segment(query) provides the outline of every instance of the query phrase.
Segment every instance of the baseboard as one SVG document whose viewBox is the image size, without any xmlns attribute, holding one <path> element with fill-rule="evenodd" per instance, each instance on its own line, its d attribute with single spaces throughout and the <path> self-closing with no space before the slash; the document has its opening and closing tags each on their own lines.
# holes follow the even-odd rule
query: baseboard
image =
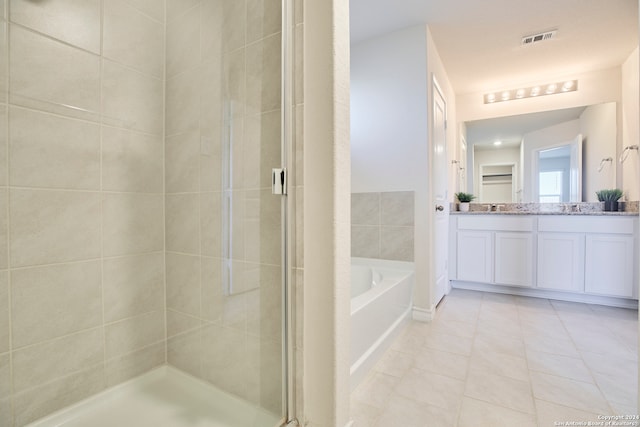
<svg viewBox="0 0 640 427">
<path fill-rule="evenodd" d="M 434 320 L 436 311 L 435 306 L 433 306 L 429 309 L 426 309 L 414 306 L 412 309 L 412 318 L 417 321 L 424 322 L 430 322 Z"/>
</svg>

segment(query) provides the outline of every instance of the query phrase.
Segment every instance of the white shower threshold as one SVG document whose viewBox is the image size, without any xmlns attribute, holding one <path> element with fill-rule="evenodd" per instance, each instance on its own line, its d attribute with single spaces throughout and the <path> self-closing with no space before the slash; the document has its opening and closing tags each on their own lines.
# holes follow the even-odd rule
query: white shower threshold
<svg viewBox="0 0 640 427">
<path fill-rule="evenodd" d="M 267 411 L 222 391 L 203 381 L 169 366 L 165 365 L 124 383 L 106 390 L 98 394 L 28 425 L 28 427 L 197 427 L 274 427 L 280 425 L 280 419 Z"/>
</svg>

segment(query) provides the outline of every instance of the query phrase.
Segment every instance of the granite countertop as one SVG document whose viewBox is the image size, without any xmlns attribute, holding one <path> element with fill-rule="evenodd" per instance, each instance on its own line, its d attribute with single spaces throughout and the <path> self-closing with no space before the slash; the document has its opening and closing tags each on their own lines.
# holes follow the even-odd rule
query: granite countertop
<svg viewBox="0 0 640 427">
<path fill-rule="evenodd" d="M 502 203 L 498 204 L 484 203 L 471 203 L 469 212 L 460 212 L 456 203 L 450 203 L 450 213 L 454 215 L 563 215 L 586 216 L 638 216 L 640 209 L 640 202 L 636 201 L 626 201 L 619 204 L 622 211 L 613 212 L 603 211 L 604 204 L 599 202 L 557 203 Z"/>
<path fill-rule="evenodd" d="M 468 212 L 450 211 L 450 214 L 455 215 L 532 215 L 562 215 L 585 216 L 638 216 L 639 212 L 608 212 L 600 211 L 578 212 L 570 212 L 536 211 L 490 211 L 472 211 Z"/>
</svg>

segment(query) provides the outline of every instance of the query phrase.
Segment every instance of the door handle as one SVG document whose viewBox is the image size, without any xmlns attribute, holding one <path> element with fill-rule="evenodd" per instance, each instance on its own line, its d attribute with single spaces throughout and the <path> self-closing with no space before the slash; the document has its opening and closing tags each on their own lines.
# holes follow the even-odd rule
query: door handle
<svg viewBox="0 0 640 427">
<path fill-rule="evenodd" d="M 436 205 L 436 211 L 440 211 L 438 212 L 444 211 L 444 206 L 440 205 Z"/>
</svg>

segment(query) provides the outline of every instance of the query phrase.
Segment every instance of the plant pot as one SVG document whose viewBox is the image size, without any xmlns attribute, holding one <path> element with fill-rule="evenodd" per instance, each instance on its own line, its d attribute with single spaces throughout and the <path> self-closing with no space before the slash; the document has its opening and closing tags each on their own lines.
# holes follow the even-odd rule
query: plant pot
<svg viewBox="0 0 640 427">
<path fill-rule="evenodd" d="M 604 211 L 609 212 L 613 212 L 618 211 L 618 202 L 616 201 L 604 201 Z"/>
<path fill-rule="evenodd" d="M 459 211 L 462 212 L 467 212 L 469 211 L 469 207 L 470 203 L 468 202 L 462 202 L 460 203 L 459 204 Z"/>
</svg>

